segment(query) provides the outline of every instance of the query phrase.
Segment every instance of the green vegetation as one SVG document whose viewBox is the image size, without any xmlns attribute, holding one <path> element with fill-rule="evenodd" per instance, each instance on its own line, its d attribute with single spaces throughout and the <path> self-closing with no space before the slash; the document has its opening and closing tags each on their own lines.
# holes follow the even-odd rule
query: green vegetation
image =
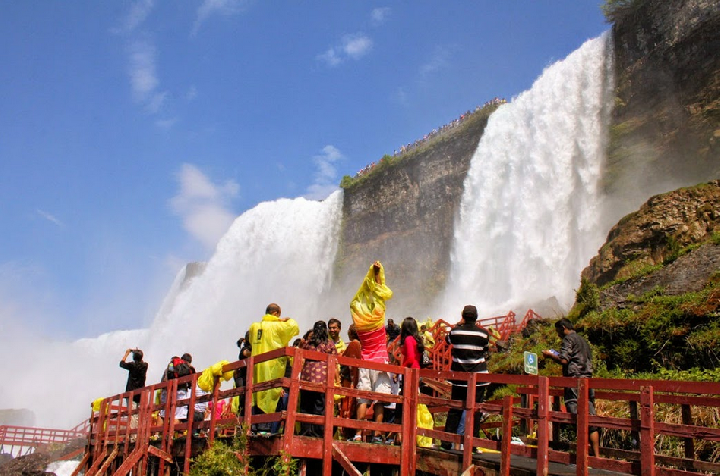
<svg viewBox="0 0 720 476">
<path fill-rule="evenodd" d="M 259 466 L 252 463 L 247 451 L 247 441 L 245 427 L 238 429 L 236 435 L 229 444 L 216 440 L 211 447 L 193 459 L 189 476 L 277 476 L 295 476 L 297 472 L 297 461 L 282 451 L 278 457 L 264 459 Z"/>
<path fill-rule="evenodd" d="M 614 23 L 630 14 L 634 13 L 639 7 L 643 0 L 606 0 L 605 4 L 602 5 L 602 10 L 608 22 Z"/>
</svg>

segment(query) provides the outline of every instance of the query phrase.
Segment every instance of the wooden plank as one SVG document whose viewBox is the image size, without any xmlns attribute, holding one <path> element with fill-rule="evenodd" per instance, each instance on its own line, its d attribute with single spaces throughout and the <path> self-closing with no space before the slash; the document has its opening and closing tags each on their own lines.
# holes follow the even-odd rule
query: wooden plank
<svg viewBox="0 0 720 476">
<path fill-rule="evenodd" d="M 512 404 L 512 396 L 504 396 L 503 415 L 503 424 L 502 453 L 500 468 L 500 474 L 503 476 L 509 476 L 511 468 L 511 452 L 512 430 L 511 426 L 513 409 Z"/>
<path fill-rule="evenodd" d="M 655 476 L 655 469 L 654 446 L 655 442 L 653 386 L 642 387 L 641 396 L 641 425 L 640 438 L 641 460 L 641 476 Z"/>
<path fill-rule="evenodd" d="M 82 469 L 86 466 L 90 456 L 90 451 L 88 450 L 83 458 L 75 469 L 71 475 L 72 476 L 78 476 L 78 475 Z"/>
<path fill-rule="evenodd" d="M 547 476 L 549 465 L 549 458 L 548 454 L 550 433 L 548 428 L 549 422 L 548 414 L 550 405 L 549 384 L 547 377 L 540 377 L 538 380 L 537 393 L 538 397 L 537 404 L 537 435 L 538 439 L 537 444 L 537 459 L 536 474 L 542 476 Z"/>
<path fill-rule="evenodd" d="M 363 476 L 361 472 L 357 470 L 353 464 L 337 446 L 336 444 L 332 444 L 332 454 L 333 458 L 339 463 L 346 473 L 352 476 Z"/>
<path fill-rule="evenodd" d="M 156 447 L 152 446 L 148 446 L 148 453 L 165 461 L 169 463 L 173 463 L 173 458 L 171 455 L 164 451 Z"/>
<path fill-rule="evenodd" d="M 577 440 L 576 459 L 576 475 L 581 476 L 586 475 L 588 470 L 588 460 L 589 452 L 588 448 L 589 434 L 588 426 L 589 408 L 589 392 L 588 379 L 582 378 L 577 380 L 577 392 L 578 396 L 577 403 L 577 416 L 576 435 Z"/>
</svg>

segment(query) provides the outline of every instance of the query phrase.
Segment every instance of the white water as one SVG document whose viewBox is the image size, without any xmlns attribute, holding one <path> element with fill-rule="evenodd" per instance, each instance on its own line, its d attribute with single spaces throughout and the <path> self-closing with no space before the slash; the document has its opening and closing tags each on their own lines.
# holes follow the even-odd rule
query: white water
<svg viewBox="0 0 720 476">
<path fill-rule="evenodd" d="M 17 369 L 4 383 L 7 392 L 0 392 L 0 408 L 29 408 L 35 413 L 37 426 L 69 429 L 90 415 L 90 402 L 97 398 L 124 392 L 127 373 L 117 365 L 126 348 L 140 346 L 149 362 L 148 384 L 158 382 L 165 366 L 171 356 L 189 352 L 195 356 L 193 363 L 199 371 L 221 360 L 234 360 L 237 356 L 236 340 L 244 335 L 251 322 L 260 319 L 270 301 L 281 303 L 283 314 L 298 319 L 302 328 L 309 328 L 316 319 L 320 294 L 330 285 L 341 215 L 342 193 L 337 191 L 323 202 L 306 200 L 302 198 L 262 203 L 238 217 L 220 242 L 204 273 L 179 292 L 177 281 L 170 293 L 176 297 L 167 299 L 150 329 L 114 332 L 70 343 L 62 342 L 29 343 L 28 335 L 11 343 L 13 347 L 6 350 L 9 368 Z"/>
<path fill-rule="evenodd" d="M 476 304 L 484 315 L 503 314 L 519 305 L 535 303 L 553 297 L 566 309 L 572 304 L 580 273 L 603 242 L 605 229 L 602 223 L 601 202 L 599 186 L 605 157 L 608 117 L 612 92 L 612 67 L 609 34 L 589 41 L 565 59 L 548 67 L 530 89 L 499 109 L 491 116 L 474 156 L 465 183 L 459 219 L 456 224 L 452 256 L 451 280 L 441 300 L 441 309 L 461 309 L 464 304 Z"/>
</svg>

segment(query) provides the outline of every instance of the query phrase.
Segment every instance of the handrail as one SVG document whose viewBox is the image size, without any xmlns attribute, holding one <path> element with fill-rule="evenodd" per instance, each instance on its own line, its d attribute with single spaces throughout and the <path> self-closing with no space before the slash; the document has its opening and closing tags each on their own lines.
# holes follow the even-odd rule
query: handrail
<svg viewBox="0 0 720 476">
<path fill-rule="evenodd" d="M 522 375 L 478 374 L 428 369 L 412 369 L 288 347 L 225 365 L 223 372 L 245 367 L 247 371 L 247 387 L 223 390 L 218 382 L 210 395 L 197 398 L 195 390 L 198 374 L 153 385 L 137 391 L 143 403 L 137 408 L 127 406 L 133 391 L 108 397 L 91 419 L 90 448 L 93 452 L 88 465 L 108 454 L 108 446 L 133 445 L 133 437 L 140 441 L 139 430 L 143 435 L 160 434 L 159 451 L 166 455 L 172 454 L 173 440 L 185 441 L 184 465 L 186 473 L 190 464 L 190 443 L 194 429 L 209 430 L 208 441 L 212 444 L 218 426 L 245 423 L 248 433 L 254 424 L 278 421 L 284 422 L 286 430 L 280 438 L 280 447 L 290 454 L 298 437 L 292 431 L 296 422 L 324 425 L 322 443 L 323 475 L 328 474 L 333 456 L 333 428 L 340 427 L 364 431 L 401 433 L 403 445 L 396 453 L 402 474 L 413 474 L 417 465 L 417 447 L 411 443 L 420 435 L 463 445 L 462 468 L 466 470 L 472 462 L 472 448 L 478 447 L 502 451 L 501 474 L 509 468 L 511 454 L 536 458 L 537 474 L 544 474 L 550 462 L 575 463 L 579 472 L 589 466 L 632 474 L 655 474 L 656 467 L 664 474 L 688 474 L 667 466 L 680 464 L 676 458 L 654 454 L 654 441 L 660 434 L 684 439 L 686 457 L 682 461 L 682 466 L 720 472 L 720 464 L 698 461 L 693 454 L 693 443 L 699 440 L 720 441 L 720 429 L 693 424 L 691 406 L 720 407 L 720 384 L 622 379 L 583 379 Z M 402 375 L 406 389 L 418 389 L 421 381 L 436 382 L 463 380 L 468 383 L 468 399 L 464 403 L 407 390 L 404 395 L 391 395 L 334 386 L 334 376 L 338 365 L 372 369 Z M 632 460 L 626 461 L 611 458 L 611 449 L 602 457 L 589 455 L 587 444 L 578 444 L 575 455 L 551 444 L 557 437 L 557 430 L 561 424 L 577 425 L 578 441 L 587 441 L 589 426 L 637 433 L 641 446 L 639 452 L 626 451 Z M 333 397 L 337 395 L 403 404 L 403 425 L 346 419 L 333 414 Z M 252 415 L 252 393 L 272 388 L 285 388 L 289 396 L 288 409 L 297 408 L 299 393 L 304 390 L 325 392 L 325 415 L 310 415 L 291 410 L 261 415 Z M 468 410 L 465 417 L 466 432 L 464 436 L 448 434 L 442 428 L 418 429 L 416 423 L 417 407 L 424 403 L 432 413 L 453 408 Z M 538 441 L 535 446 L 511 445 L 507 437 L 501 442 L 474 436 L 473 411 L 481 411 L 497 421 L 486 421 L 480 428 L 487 430 L 497 428 L 508 436 L 516 426 L 523 424 L 530 434 L 534 429 Z M 166 415 L 174 415 L 176 407 L 206 400 L 213 403 L 211 421 L 193 422 L 191 411 L 187 422 L 177 423 L 168 417 L 161 423 L 152 421 L 152 412 L 163 409 Z M 626 401 L 638 410 L 628 418 L 588 415 L 590 389 L 594 389 L 596 400 Z M 294 359 L 291 376 L 260 383 L 254 383 L 253 369 L 258 363 L 285 357 Z M 516 391 L 501 401 L 474 403 L 475 384 L 481 381 L 501 385 L 512 385 Z M 306 382 L 299 378 L 305 360 L 328 362 L 328 382 L 324 384 Z M 656 406 L 662 404 L 682 406 L 683 424 L 671 424 L 655 421 Z M 238 396 L 245 411 L 243 417 L 215 415 L 215 404 L 218 400 Z M 559 396 L 566 387 L 578 388 L 578 415 L 560 412 Z M 191 383 L 190 397 L 181 400 L 176 398 L 178 384 Z M 154 404 L 153 397 L 158 390 L 166 390 L 167 398 L 164 404 Z M 133 428 L 132 421 L 136 415 L 141 429 Z M 148 461 L 145 453 L 138 464 Z M 159 460 L 161 472 L 166 460 Z"/>
</svg>

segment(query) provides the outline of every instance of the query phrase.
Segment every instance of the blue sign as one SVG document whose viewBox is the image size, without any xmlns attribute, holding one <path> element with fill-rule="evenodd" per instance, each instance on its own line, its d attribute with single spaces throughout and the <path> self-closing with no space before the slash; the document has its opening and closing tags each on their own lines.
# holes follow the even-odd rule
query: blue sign
<svg viewBox="0 0 720 476">
<path fill-rule="evenodd" d="M 528 374 L 534 375 L 538 375 L 538 370 L 537 355 L 531 352 L 525 351 L 524 354 L 524 372 Z"/>
</svg>

